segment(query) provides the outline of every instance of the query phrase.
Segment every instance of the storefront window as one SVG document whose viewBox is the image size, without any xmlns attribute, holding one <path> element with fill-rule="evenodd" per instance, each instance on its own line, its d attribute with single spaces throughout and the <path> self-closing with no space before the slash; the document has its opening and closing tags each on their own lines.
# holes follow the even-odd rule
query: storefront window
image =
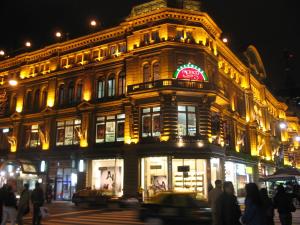
<svg viewBox="0 0 300 225">
<path fill-rule="evenodd" d="M 31 125 L 26 127 L 26 139 L 25 148 L 35 148 L 39 146 L 40 146 L 39 129 L 39 125 Z"/>
<path fill-rule="evenodd" d="M 160 107 L 150 107 L 148 108 L 143 108 L 142 111 L 142 137 L 149 137 L 160 136 L 161 125 L 160 112 Z"/>
<path fill-rule="evenodd" d="M 244 197 L 245 195 L 245 185 L 250 182 L 253 182 L 253 167 L 250 167 L 243 164 L 235 163 L 227 161 L 226 163 L 225 161 L 225 179 L 226 181 L 230 181 L 233 183 L 235 190 L 236 193 L 238 197 Z"/>
<path fill-rule="evenodd" d="M 211 182 L 213 185 L 215 181 L 219 179 L 221 179 L 220 163 L 220 159 L 218 158 L 212 158 L 210 159 L 211 169 Z"/>
<path fill-rule="evenodd" d="M 107 116 L 97 117 L 96 130 L 96 143 L 111 142 L 120 141 L 124 141 L 124 132 L 125 114 L 117 114 L 119 115 Z"/>
<path fill-rule="evenodd" d="M 178 135 L 181 136 L 195 136 L 196 134 L 196 110 L 194 106 L 178 106 Z"/>
<path fill-rule="evenodd" d="M 206 165 L 206 161 L 202 159 L 173 159 L 172 161 L 173 183 L 173 189 L 176 191 L 181 191 L 196 192 L 197 193 L 197 197 L 201 198 L 205 198 L 207 194 L 207 188 Z"/>
<path fill-rule="evenodd" d="M 79 144 L 79 141 L 78 132 L 81 127 L 81 120 L 75 119 L 74 120 L 70 120 L 60 121 L 57 122 L 57 137 L 56 144 L 57 146 L 70 145 L 75 145 Z"/>
<path fill-rule="evenodd" d="M 92 163 L 92 185 L 93 189 L 103 190 L 102 191 L 108 194 L 120 196 L 123 194 L 123 182 L 124 166 L 123 159 L 104 159 L 102 160 L 93 160 Z"/>
<path fill-rule="evenodd" d="M 141 169 L 142 167 L 141 176 L 141 185 L 144 190 L 145 198 L 148 198 L 154 195 L 159 192 L 168 190 L 168 162 L 167 157 L 150 157 L 148 158 L 143 158 L 141 161 Z"/>
</svg>

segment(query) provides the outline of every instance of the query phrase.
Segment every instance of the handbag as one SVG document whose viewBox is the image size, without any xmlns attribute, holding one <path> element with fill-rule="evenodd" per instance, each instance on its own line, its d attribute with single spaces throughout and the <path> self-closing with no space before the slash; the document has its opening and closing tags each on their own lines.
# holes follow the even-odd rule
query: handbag
<svg viewBox="0 0 300 225">
<path fill-rule="evenodd" d="M 49 211 L 47 207 L 42 207 L 44 206 L 40 207 L 40 212 L 42 219 L 44 219 L 50 216 L 50 215 Z"/>
</svg>

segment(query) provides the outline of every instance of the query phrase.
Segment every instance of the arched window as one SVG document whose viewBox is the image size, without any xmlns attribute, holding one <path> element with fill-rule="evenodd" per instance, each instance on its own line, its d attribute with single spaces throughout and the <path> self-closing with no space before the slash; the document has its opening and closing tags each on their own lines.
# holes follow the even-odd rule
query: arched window
<svg viewBox="0 0 300 225">
<path fill-rule="evenodd" d="M 73 104 L 75 99 L 74 98 L 74 83 L 72 82 L 70 82 L 68 88 L 68 104 Z"/>
<path fill-rule="evenodd" d="M 31 110 L 32 102 L 32 91 L 28 91 L 26 95 L 24 108 L 25 108 L 26 111 L 30 111 Z"/>
<path fill-rule="evenodd" d="M 105 91 L 105 83 L 104 79 L 99 79 L 97 85 L 97 98 L 100 99 L 104 97 Z"/>
<path fill-rule="evenodd" d="M 143 82 L 149 82 L 151 78 L 150 76 L 151 76 L 150 72 L 150 68 L 149 64 L 145 64 L 143 67 Z"/>
<path fill-rule="evenodd" d="M 65 96 L 64 84 L 61 84 L 59 87 L 58 99 L 58 103 L 59 105 L 63 105 L 64 103 L 64 94 Z"/>
<path fill-rule="evenodd" d="M 82 93 L 83 85 L 81 81 L 77 83 L 76 90 L 76 102 L 81 102 L 82 97 Z"/>
<path fill-rule="evenodd" d="M 39 89 L 35 91 L 34 99 L 33 106 L 34 111 L 38 111 L 40 106 L 40 90 Z"/>
<path fill-rule="evenodd" d="M 48 94 L 46 89 L 45 88 L 42 92 L 42 97 L 41 108 L 44 108 L 42 109 L 46 108 L 47 102 L 47 94 Z"/>
<path fill-rule="evenodd" d="M 153 73 L 153 77 L 154 81 L 157 80 L 159 80 L 160 77 L 159 68 L 160 70 L 159 66 L 159 62 L 155 62 L 152 66 L 153 70 L 152 68 Z"/>
<path fill-rule="evenodd" d="M 108 82 L 108 96 L 110 97 L 115 96 L 115 75 L 113 74 L 109 77 Z"/>
<path fill-rule="evenodd" d="M 120 95 L 124 95 L 126 92 L 126 78 L 124 70 L 123 73 L 122 71 L 119 75 L 118 86 L 118 94 Z"/>
</svg>

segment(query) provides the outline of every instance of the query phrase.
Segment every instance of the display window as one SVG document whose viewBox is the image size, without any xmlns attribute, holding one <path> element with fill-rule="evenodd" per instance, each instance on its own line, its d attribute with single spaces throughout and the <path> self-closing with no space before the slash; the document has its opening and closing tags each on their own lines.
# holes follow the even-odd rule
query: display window
<svg viewBox="0 0 300 225">
<path fill-rule="evenodd" d="M 96 130 L 96 143 L 111 142 L 120 141 L 124 141 L 124 130 L 125 118 L 125 114 L 117 114 L 119 115 L 107 116 L 97 117 Z"/>
<path fill-rule="evenodd" d="M 215 181 L 219 179 L 220 180 L 222 176 L 221 175 L 220 159 L 218 158 L 212 158 L 210 159 L 211 171 L 211 183 L 215 184 L 214 183 Z"/>
<path fill-rule="evenodd" d="M 107 194 L 121 196 L 123 195 L 123 184 L 124 164 L 123 159 L 104 159 L 100 160 L 93 160 L 92 163 L 92 185 L 93 189 L 97 189 L 102 191 L 106 193 Z"/>
<path fill-rule="evenodd" d="M 160 136 L 161 124 L 160 107 L 150 107 L 148 108 L 143 108 L 142 111 L 142 137 Z"/>
<path fill-rule="evenodd" d="M 167 191 L 168 189 L 168 161 L 167 157 L 148 157 L 150 158 L 145 158 L 141 159 L 141 165 L 142 169 L 141 178 L 141 185 L 144 190 L 145 196 L 147 198 L 152 196 L 158 193 L 158 192 Z"/>
<path fill-rule="evenodd" d="M 196 108 L 193 106 L 178 106 L 178 135 L 181 136 L 195 136 L 196 134 Z"/>
<path fill-rule="evenodd" d="M 75 145 L 79 144 L 78 130 L 82 129 L 81 128 L 81 120 L 75 119 L 71 120 L 59 121 L 57 123 L 57 135 L 56 144 L 57 146 L 70 145 Z"/>
<path fill-rule="evenodd" d="M 206 160 L 202 159 L 173 159 L 172 162 L 172 170 L 173 174 L 172 178 L 173 182 L 173 187 L 174 191 L 192 192 L 196 192 L 198 197 L 201 198 L 205 198 L 205 197 L 207 193 L 207 188 L 206 165 Z"/>
<path fill-rule="evenodd" d="M 225 179 L 226 181 L 230 181 L 234 184 L 235 191 L 238 197 L 245 197 L 245 185 L 248 183 L 253 182 L 253 167 L 249 167 L 244 164 L 235 163 L 227 161 L 226 163 L 225 161 Z"/>
</svg>

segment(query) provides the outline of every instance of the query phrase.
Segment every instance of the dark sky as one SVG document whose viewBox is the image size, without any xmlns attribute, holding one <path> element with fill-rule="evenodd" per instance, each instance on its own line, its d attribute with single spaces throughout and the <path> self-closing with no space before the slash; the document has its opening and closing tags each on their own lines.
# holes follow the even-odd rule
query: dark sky
<svg viewBox="0 0 300 225">
<path fill-rule="evenodd" d="M 267 71 L 269 86 L 275 91 L 287 87 L 286 83 L 284 50 L 287 49 L 291 58 L 288 63 L 290 68 L 289 88 L 296 86 L 300 87 L 300 69 L 296 66 L 300 64 L 300 47 L 299 26 L 296 22 L 300 21 L 297 4 L 297 1 L 291 0 L 278 1 L 264 0 L 202 0 L 202 10 L 207 12 L 215 21 L 229 39 L 231 48 L 236 52 L 242 53 L 250 43 L 256 46 L 261 55 Z M 68 32 L 70 37 L 76 37 L 89 32 L 88 21 L 92 18 L 96 18 L 102 21 L 103 27 L 108 27 L 120 22 L 130 13 L 130 9 L 135 5 L 140 3 L 147 2 L 147 0 L 111 0 L 109 1 L 99 0 L 1 0 L 0 7 L 1 11 L 0 16 L 0 25 L 1 29 L 0 42 L 0 49 L 4 49 L 9 53 L 21 47 L 26 40 L 31 40 L 34 48 L 39 48 L 54 42 L 54 32 L 59 29 L 64 32 Z"/>
</svg>

